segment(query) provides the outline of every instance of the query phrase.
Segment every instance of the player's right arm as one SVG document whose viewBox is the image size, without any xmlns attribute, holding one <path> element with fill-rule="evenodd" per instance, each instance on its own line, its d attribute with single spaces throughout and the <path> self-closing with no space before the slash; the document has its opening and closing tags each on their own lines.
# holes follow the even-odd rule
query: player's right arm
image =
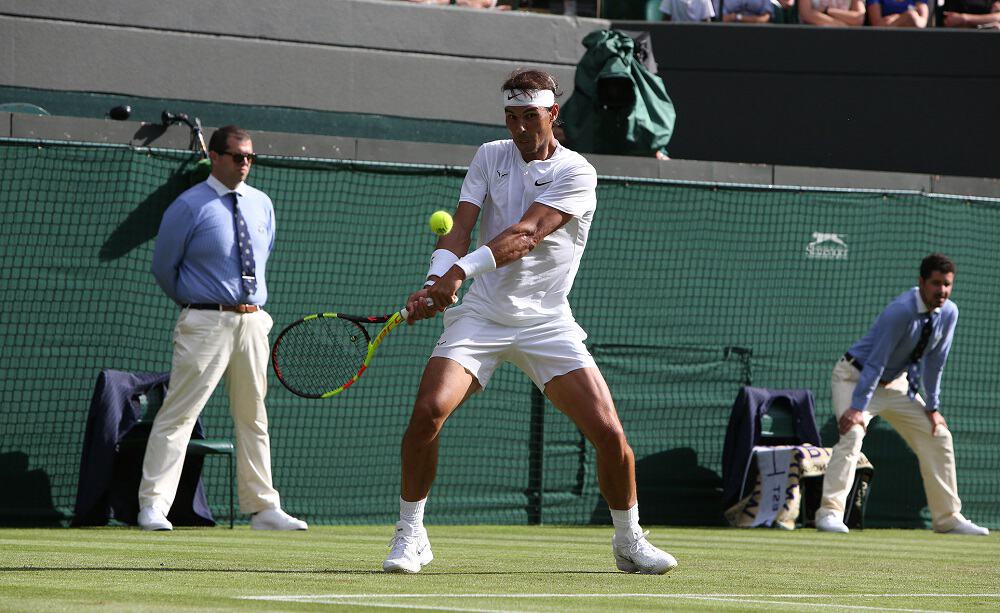
<svg viewBox="0 0 1000 613">
<path fill-rule="evenodd" d="M 453 253 L 459 258 L 467 254 L 471 243 L 471 237 L 480 212 L 480 207 L 469 202 L 461 201 L 458 206 L 453 216 L 453 227 L 449 233 L 439 237 L 434 250 L 445 249 Z M 427 280 L 437 280 L 438 276 L 430 275 Z"/>
<path fill-rule="evenodd" d="M 452 258 L 446 253 L 441 254 L 441 249 L 454 255 L 452 262 L 468 253 L 471 242 L 471 236 L 477 222 L 480 211 L 480 207 L 470 202 L 460 201 L 453 217 L 453 227 L 449 233 L 439 238 L 435 246 L 435 257 L 442 255 L 450 259 Z M 409 322 L 432 317 L 440 310 L 426 305 L 425 299 L 430 296 L 433 285 L 426 285 L 409 296 L 407 303 L 407 309 L 410 314 Z M 428 273 L 427 283 L 438 283 L 440 275 Z M 436 266 L 432 262 L 432 271 Z M 446 267 L 442 272 L 448 272 Z M 443 304 L 452 304 L 448 302 Z"/>
</svg>

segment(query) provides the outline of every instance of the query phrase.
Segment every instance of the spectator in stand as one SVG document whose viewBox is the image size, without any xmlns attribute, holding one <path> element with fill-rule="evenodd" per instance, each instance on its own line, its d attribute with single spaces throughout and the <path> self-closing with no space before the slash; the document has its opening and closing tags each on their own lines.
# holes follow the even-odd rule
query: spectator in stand
<svg viewBox="0 0 1000 613">
<path fill-rule="evenodd" d="M 819 26 L 838 27 L 863 26 L 865 19 L 865 6 L 863 0 L 802 0 L 799 5 L 799 18 L 800 22 Z"/>
<path fill-rule="evenodd" d="M 722 22 L 729 22 L 765 23 L 772 20 L 775 6 L 770 0 L 725 0 L 722 6 Z"/>
<path fill-rule="evenodd" d="M 927 28 L 929 19 L 929 8 L 926 0 L 867 0 L 867 13 L 869 24 L 873 26 L 884 27 Z"/>
<path fill-rule="evenodd" d="M 511 5 L 498 5 L 497 0 L 405 0 L 412 3 L 443 5 L 453 5 L 474 8 L 505 10 L 511 10 Z"/>
<path fill-rule="evenodd" d="M 710 21 L 715 17 L 717 13 L 712 0 L 661 0 L 660 9 L 664 21 L 683 22 L 705 22 Z"/>
<path fill-rule="evenodd" d="M 956 27 L 990 29 L 1000 29 L 1000 0 L 944 0 L 943 26 L 948 27 Z"/>
</svg>

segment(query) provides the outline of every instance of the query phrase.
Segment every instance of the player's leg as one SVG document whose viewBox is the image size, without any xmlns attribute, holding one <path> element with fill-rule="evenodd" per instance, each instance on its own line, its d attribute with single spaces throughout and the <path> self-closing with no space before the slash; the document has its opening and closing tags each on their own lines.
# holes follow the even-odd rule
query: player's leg
<svg viewBox="0 0 1000 613">
<path fill-rule="evenodd" d="M 650 544 L 640 526 L 636 493 L 634 454 L 626 438 L 608 387 L 600 371 L 594 366 L 574 370 L 554 377 L 545 384 L 544 392 L 555 407 L 568 416 L 595 447 L 599 486 L 610 508 L 615 530 L 611 544 L 619 570 L 649 574 L 663 574 L 677 566 L 676 560 L 669 554 Z"/>
<path fill-rule="evenodd" d="M 918 395 L 912 401 L 908 396 L 906 379 L 902 377 L 891 386 L 896 388 L 892 399 L 880 413 L 900 435 L 918 458 L 920 471 L 931 515 L 933 529 L 937 532 L 977 535 L 988 535 L 989 531 L 967 520 L 961 513 L 961 502 L 957 492 L 957 482 L 956 465 L 952 434 L 947 427 L 939 426 L 932 435 L 932 424 L 926 412 L 924 400 Z"/>
<path fill-rule="evenodd" d="M 169 530 L 173 528 L 166 518 L 176 495 L 188 442 L 198 417 L 223 375 L 232 349 L 231 335 L 221 333 L 221 313 L 188 309 L 183 309 L 173 331 L 173 352 L 171 373 L 166 397 L 155 418 L 149 435 L 143 463 L 143 474 L 138 493 L 140 526 L 147 530 Z"/>
<path fill-rule="evenodd" d="M 432 357 L 428 362 L 423 373 L 409 423 L 401 445 L 402 474 L 401 485 L 401 497 L 409 502 L 426 498 L 436 474 L 440 432 L 446 420 L 467 398 L 480 389 L 478 381 L 460 364 L 448 358 Z"/>
<path fill-rule="evenodd" d="M 847 497 L 853 484 L 867 425 L 871 418 L 870 412 L 866 411 L 865 426 L 856 426 L 847 432 L 839 435 L 838 442 L 832 447 L 832 454 L 825 472 L 823 482 L 823 492 L 820 506 L 815 515 L 816 528 L 821 531 L 845 533 L 849 531 L 844 522 L 844 517 Z M 836 422 L 851 407 L 853 394 L 858 382 L 859 372 L 853 365 L 842 358 L 834 367 L 831 378 L 832 404 Z M 872 409 L 877 402 L 874 397 L 869 405 Z"/>
<path fill-rule="evenodd" d="M 400 494 L 400 516 L 383 568 L 387 572 L 415 573 L 434 559 L 423 522 L 424 508 L 430 488 L 436 475 L 440 432 L 446 420 L 468 397 L 480 389 L 478 381 L 460 364 L 448 358 L 432 357 L 426 366 L 421 380 L 410 420 L 401 445 L 402 472 Z"/>
<path fill-rule="evenodd" d="M 273 325 L 272 317 L 263 310 L 248 314 L 230 314 L 234 344 L 234 348 L 225 377 L 236 439 L 236 457 L 239 506 L 242 512 L 252 514 L 251 527 L 256 530 L 307 530 L 307 523 L 289 515 L 281 509 L 279 494 L 273 486 L 268 420 L 265 402 L 270 351 L 268 335 Z"/>
<path fill-rule="evenodd" d="M 505 327 L 469 314 L 460 306 L 446 312 L 444 316 L 445 328 L 423 373 L 410 421 L 403 439 L 401 452 L 402 472 L 400 499 L 400 520 L 396 526 L 396 534 L 391 543 L 391 550 L 383 565 L 385 571 L 417 572 L 433 558 L 423 523 L 424 506 L 436 473 L 440 432 L 447 418 L 470 396 L 486 386 L 503 353 L 513 338 L 511 332 Z"/>
<path fill-rule="evenodd" d="M 596 367 L 577 369 L 551 379 L 545 386 L 545 394 L 556 408 L 568 416 L 595 447 L 598 482 L 602 493 L 612 510 L 627 510 L 636 504 L 635 458 L 618 417 L 610 392 L 600 372 Z"/>
</svg>

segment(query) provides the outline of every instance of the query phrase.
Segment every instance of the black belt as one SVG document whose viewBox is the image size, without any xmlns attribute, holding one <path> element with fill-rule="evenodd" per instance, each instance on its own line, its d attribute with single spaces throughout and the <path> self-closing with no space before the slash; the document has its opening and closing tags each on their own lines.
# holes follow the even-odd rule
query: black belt
<svg viewBox="0 0 1000 613">
<path fill-rule="evenodd" d="M 184 305 L 184 308 L 200 310 L 211 310 L 242 313 L 240 314 L 253 313 L 262 310 L 262 306 L 249 304 L 228 305 L 205 303 L 194 303 Z"/>
<path fill-rule="evenodd" d="M 845 353 L 842 358 L 859 371 L 863 371 L 864 367 L 863 363 L 857 359 L 849 353 Z M 887 385 L 893 381 L 889 380 L 881 379 L 878 384 L 883 387 Z"/>
<path fill-rule="evenodd" d="M 849 353 L 845 353 L 842 358 L 846 361 L 859 371 L 863 371 L 864 367 L 863 363 L 855 358 Z"/>
</svg>

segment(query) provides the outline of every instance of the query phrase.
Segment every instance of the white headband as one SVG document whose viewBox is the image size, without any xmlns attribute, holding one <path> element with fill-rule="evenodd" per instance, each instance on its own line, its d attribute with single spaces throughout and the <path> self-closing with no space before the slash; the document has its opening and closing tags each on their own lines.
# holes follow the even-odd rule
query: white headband
<svg viewBox="0 0 1000 613">
<path fill-rule="evenodd" d="M 534 91 L 520 92 L 516 93 L 512 90 L 503 90 L 503 106 L 529 106 L 547 108 L 552 107 L 555 103 L 555 96 L 553 91 L 549 89 L 543 89 Z"/>
</svg>

